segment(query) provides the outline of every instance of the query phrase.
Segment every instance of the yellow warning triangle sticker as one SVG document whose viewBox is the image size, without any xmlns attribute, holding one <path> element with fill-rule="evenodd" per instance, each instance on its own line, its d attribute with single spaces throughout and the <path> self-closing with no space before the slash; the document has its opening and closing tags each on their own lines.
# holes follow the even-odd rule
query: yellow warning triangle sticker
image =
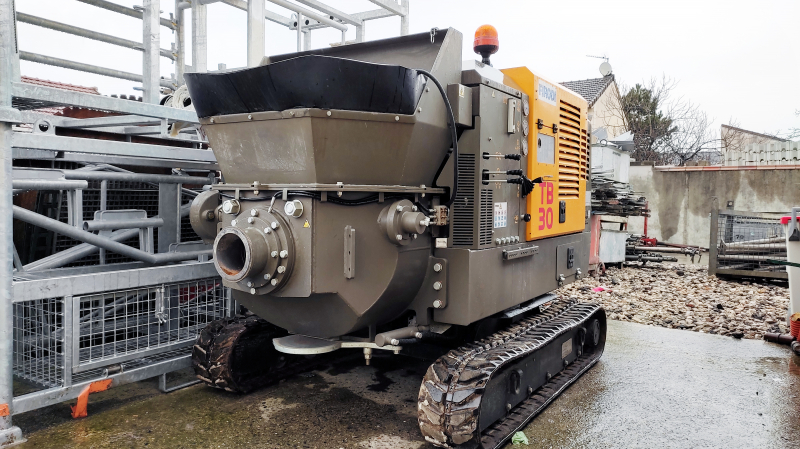
<svg viewBox="0 0 800 449">
<path fill-rule="evenodd" d="M 310 228 L 310 224 L 308 220 L 305 220 L 303 227 L 306 228 Z"/>
</svg>

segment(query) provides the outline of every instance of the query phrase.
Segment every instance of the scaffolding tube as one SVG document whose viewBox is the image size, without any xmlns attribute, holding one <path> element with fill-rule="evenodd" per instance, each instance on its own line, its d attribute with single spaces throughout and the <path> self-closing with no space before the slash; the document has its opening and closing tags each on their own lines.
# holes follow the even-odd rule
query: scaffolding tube
<svg viewBox="0 0 800 449">
<path fill-rule="evenodd" d="M 213 180 L 209 177 L 165 175 L 133 173 L 90 171 L 78 171 L 63 171 L 65 179 L 72 180 L 100 181 L 104 180 L 115 181 L 140 182 L 174 184 L 201 185 L 211 184 Z"/>
<path fill-rule="evenodd" d="M 17 21 L 25 23 L 90 39 L 126 48 L 142 51 L 144 51 L 144 47 L 142 43 L 113 36 L 54 21 L 23 13 L 17 11 Z M 175 60 L 176 56 L 169 50 L 164 49 L 160 49 L 160 55 L 171 60 Z"/>
<path fill-rule="evenodd" d="M 122 229 L 137 229 L 153 227 L 162 227 L 164 224 L 164 219 L 155 217 L 157 218 L 127 219 L 129 220 L 95 220 L 85 221 L 83 225 L 83 231 L 89 231 L 115 230 Z"/>
<path fill-rule="evenodd" d="M 19 57 L 21 60 L 75 70 L 121 79 L 142 83 L 144 76 L 128 72 L 67 60 L 24 51 L 19 51 Z M 159 84 L 163 87 L 167 87 L 174 88 L 174 83 L 170 80 L 161 79 Z"/>
<path fill-rule="evenodd" d="M 138 10 L 120 5 L 104 0 L 77 0 L 80 2 L 128 16 L 140 19 L 143 19 L 143 12 Z M 172 30 L 176 29 L 175 23 L 165 18 L 160 18 L 160 25 Z"/>
<path fill-rule="evenodd" d="M 73 247 L 30 263 L 23 267 L 23 271 L 41 271 L 50 269 L 59 268 L 93 254 L 99 251 L 98 247 L 87 243 L 83 243 Z M 111 233 L 108 238 L 116 242 L 120 242 L 135 238 L 139 235 L 139 229 L 130 229 L 128 230 L 119 230 Z M 188 216 L 190 209 L 190 204 L 186 204 L 180 208 L 180 214 L 182 218 Z M 157 216 L 152 218 L 159 218 Z"/>
<path fill-rule="evenodd" d="M 12 183 L 15 194 L 25 191 L 34 190 L 71 190 L 88 189 L 88 181 L 72 180 L 48 179 L 14 179 Z"/>
<path fill-rule="evenodd" d="M 41 215 L 18 206 L 13 206 L 13 217 L 22 221 L 98 247 L 139 261 L 151 264 L 161 264 L 196 259 L 202 256 L 208 256 L 212 255 L 212 250 L 152 254 L 120 243 L 112 239 L 81 230 L 75 227 Z"/>
</svg>

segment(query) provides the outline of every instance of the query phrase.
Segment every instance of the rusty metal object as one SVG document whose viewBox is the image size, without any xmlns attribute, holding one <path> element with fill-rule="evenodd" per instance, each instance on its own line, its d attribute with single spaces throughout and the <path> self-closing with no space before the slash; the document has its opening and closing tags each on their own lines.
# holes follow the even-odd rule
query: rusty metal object
<svg viewBox="0 0 800 449">
<path fill-rule="evenodd" d="M 418 422 L 426 440 L 439 447 L 480 448 L 497 448 L 505 444 L 510 437 L 543 409 L 583 373 L 596 363 L 603 351 L 605 342 L 605 311 L 596 304 L 566 302 L 551 307 L 541 314 L 533 316 L 487 338 L 451 351 L 437 360 L 428 370 L 422 382 L 418 399 Z M 561 350 L 562 367 L 542 374 L 545 379 L 535 386 L 520 381 L 523 371 L 515 369 L 520 362 L 530 361 L 549 349 Z M 496 393 L 510 384 L 493 382 L 495 378 L 504 375 L 510 379 L 518 398 L 520 391 L 523 398 L 515 404 L 506 403 L 505 416 L 492 422 L 481 422 L 482 418 L 491 414 L 482 409 L 490 396 L 496 401 Z M 571 343 L 574 338 L 578 350 L 567 353 L 567 342 Z M 559 342 L 565 335 L 570 337 L 563 343 Z M 536 358 L 538 366 L 543 367 L 542 361 Z M 489 402 L 488 407 L 496 405 Z"/>
<path fill-rule="evenodd" d="M 772 333 L 765 333 L 763 339 L 766 341 L 786 345 L 791 345 L 795 341 L 795 337 L 790 334 Z"/>
</svg>

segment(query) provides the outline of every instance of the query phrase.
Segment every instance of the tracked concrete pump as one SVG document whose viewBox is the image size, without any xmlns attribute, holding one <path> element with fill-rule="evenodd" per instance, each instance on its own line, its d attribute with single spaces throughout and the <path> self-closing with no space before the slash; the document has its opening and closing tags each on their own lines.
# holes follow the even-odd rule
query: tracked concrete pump
<svg viewBox="0 0 800 449">
<path fill-rule="evenodd" d="M 191 222 L 198 235 L 213 245 L 215 266 L 236 301 L 247 309 L 248 314 L 211 323 L 200 335 L 192 353 L 196 374 L 210 386 L 243 393 L 314 364 L 314 355 L 352 347 L 362 351 L 368 364 L 374 351 L 438 356 L 423 379 L 419 394 L 419 424 L 425 439 L 441 447 L 498 447 L 600 358 L 605 342 L 605 312 L 597 305 L 558 300 L 550 292 L 587 274 L 589 248 L 586 191 L 589 173 L 587 103 L 578 95 L 522 67 L 497 71 L 488 60 L 498 47 L 496 30 L 485 25 L 476 33 L 475 48 L 483 60 L 462 62 L 462 35 L 454 29 L 265 58 L 261 66 L 235 71 L 185 75 L 191 96 L 225 180 L 199 195 L 191 206 Z"/>
</svg>

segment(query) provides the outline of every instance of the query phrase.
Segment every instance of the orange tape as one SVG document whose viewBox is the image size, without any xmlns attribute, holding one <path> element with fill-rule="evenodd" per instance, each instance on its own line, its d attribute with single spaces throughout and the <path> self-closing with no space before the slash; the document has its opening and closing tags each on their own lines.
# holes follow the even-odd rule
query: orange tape
<svg viewBox="0 0 800 449">
<path fill-rule="evenodd" d="M 72 414 L 72 418 L 82 418 L 88 416 L 88 409 L 87 411 L 89 393 L 101 392 L 107 390 L 111 385 L 113 379 L 106 379 L 99 381 L 93 382 L 86 387 L 80 394 L 77 399 L 77 403 L 75 406 L 71 406 Z"/>
<path fill-rule="evenodd" d="M 9 407 L 7 403 L 3 403 L 5 404 L 0 404 L 0 417 L 10 416 L 10 411 Z"/>
</svg>

